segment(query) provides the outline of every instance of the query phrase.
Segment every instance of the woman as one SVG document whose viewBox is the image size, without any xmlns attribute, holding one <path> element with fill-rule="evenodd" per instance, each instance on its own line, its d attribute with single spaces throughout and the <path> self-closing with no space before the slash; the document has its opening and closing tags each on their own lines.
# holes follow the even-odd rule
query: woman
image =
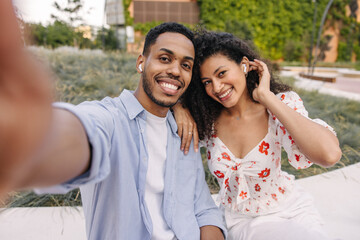
<svg viewBox="0 0 360 240">
<path fill-rule="evenodd" d="M 229 239 L 328 239 L 321 226 L 321 221 L 310 196 L 294 183 L 294 177 L 281 170 L 281 147 L 287 152 L 290 164 L 297 169 L 309 168 L 313 163 L 326 167 L 334 165 L 341 157 L 338 139 L 330 126 L 318 119 L 310 120 L 300 97 L 287 86 L 275 81 L 267 67 L 249 47 L 246 43 L 227 33 L 203 32 L 197 34 L 196 43 L 197 61 L 193 80 L 183 100 L 195 120 L 200 140 L 207 149 L 208 164 L 211 173 L 217 178 L 220 188 L 218 200 L 223 211 L 229 231 Z M 188 112 L 177 105 L 174 109 L 176 119 L 181 121 Z M 188 132 L 185 126 L 179 125 L 180 136 Z"/>
</svg>

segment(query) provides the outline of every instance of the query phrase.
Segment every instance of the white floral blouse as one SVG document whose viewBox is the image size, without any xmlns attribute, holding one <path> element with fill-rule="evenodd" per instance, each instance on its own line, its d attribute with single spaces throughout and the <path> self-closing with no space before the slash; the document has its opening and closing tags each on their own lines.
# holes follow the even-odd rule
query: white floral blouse
<svg viewBox="0 0 360 240">
<path fill-rule="evenodd" d="M 285 128 L 271 112 L 269 112 L 268 133 L 244 158 L 236 158 L 221 140 L 215 134 L 203 144 L 207 149 L 208 166 L 212 174 L 216 177 L 221 188 L 218 197 L 218 201 L 225 207 L 233 211 L 252 216 L 262 215 L 271 212 L 288 196 L 292 189 L 295 177 L 281 170 L 281 147 L 283 147 L 288 155 L 288 160 L 291 165 L 297 169 L 309 168 L 313 164 L 299 150 L 294 141 Z M 299 113 L 308 118 L 308 113 L 304 107 L 303 103 L 299 96 L 294 92 L 288 92 L 276 94 L 285 104 Z M 323 121 L 319 119 L 312 120 L 324 126 L 329 129 L 335 134 L 332 128 Z"/>
</svg>

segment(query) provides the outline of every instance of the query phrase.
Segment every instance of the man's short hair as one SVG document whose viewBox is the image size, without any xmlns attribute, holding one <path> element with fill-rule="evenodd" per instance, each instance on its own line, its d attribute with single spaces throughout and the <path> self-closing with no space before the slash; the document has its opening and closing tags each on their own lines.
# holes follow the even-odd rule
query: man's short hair
<svg viewBox="0 0 360 240">
<path fill-rule="evenodd" d="M 183 35 L 189 39 L 193 44 L 194 46 L 194 35 L 192 31 L 186 27 L 178 23 L 174 22 L 165 22 L 153 28 L 147 33 L 142 54 L 145 56 L 149 54 L 149 50 L 152 45 L 156 42 L 156 40 L 160 34 L 168 32 L 178 33 Z"/>
</svg>

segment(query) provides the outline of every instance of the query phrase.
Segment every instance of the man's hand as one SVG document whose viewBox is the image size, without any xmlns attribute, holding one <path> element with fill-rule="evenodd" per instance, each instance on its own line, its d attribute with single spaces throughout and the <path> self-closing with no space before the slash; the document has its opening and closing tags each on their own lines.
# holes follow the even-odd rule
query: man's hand
<svg viewBox="0 0 360 240">
<path fill-rule="evenodd" d="M 225 239 L 223 234 L 221 230 L 218 227 L 209 225 L 208 226 L 204 226 L 200 228 L 200 239 L 203 240 L 223 240 Z"/>
<path fill-rule="evenodd" d="M 31 58 L 28 53 L 24 50 L 20 32 L 14 12 L 11 0 L 2 0 L 0 3 L 0 32 L 2 33 L 0 39 L 0 199 L 7 192 L 13 188 L 24 177 L 26 170 L 32 163 L 31 158 L 44 138 L 49 126 L 51 118 L 51 113 L 52 89 L 50 80 L 50 75 Z"/>
</svg>

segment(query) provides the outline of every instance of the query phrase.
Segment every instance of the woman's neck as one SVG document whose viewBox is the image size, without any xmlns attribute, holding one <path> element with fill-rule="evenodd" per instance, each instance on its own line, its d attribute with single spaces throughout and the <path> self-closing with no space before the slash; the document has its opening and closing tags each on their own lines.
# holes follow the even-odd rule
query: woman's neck
<svg viewBox="0 0 360 240">
<path fill-rule="evenodd" d="M 233 117 L 237 119 L 238 120 L 242 118 L 246 118 L 247 116 L 252 115 L 259 112 L 260 111 L 264 111 L 265 107 L 258 103 L 253 101 L 249 96 L 248 94 L 247 94 L 240 98 L 240 99 L 236 105 L 230 108 L 226 108 L 223 110 L 225 114 L 229 116 L 229 117 Z"/>
</svg>

